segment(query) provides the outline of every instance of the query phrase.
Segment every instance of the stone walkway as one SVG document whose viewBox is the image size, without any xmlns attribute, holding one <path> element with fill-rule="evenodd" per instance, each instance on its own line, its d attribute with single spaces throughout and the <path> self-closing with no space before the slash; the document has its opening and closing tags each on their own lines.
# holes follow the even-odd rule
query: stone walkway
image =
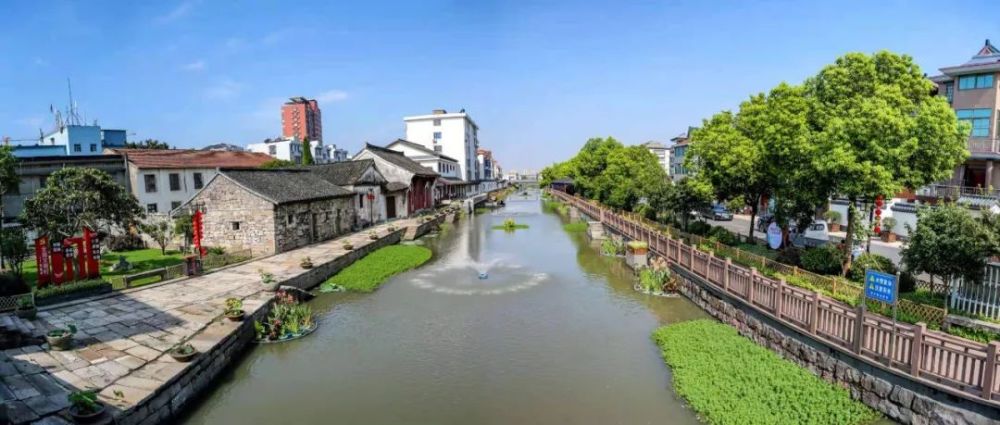
<svg viewBox="0 0 1000 425">
<path fill-rule="evenodd" d="M 305 272 L 298 264 L 307 255 L 317 264 L 331 261 L 347 252 L 341 246 L 346 238 L 357 248 L 373 242 L 365 231 L 265 258 L 195 278 L 120 293 L 107 297 L 42 310 L 31 324 L 39 336 L 49 329 L 73 324 L 78 328 L 73 349 L 68 351 L 49 351 L 47 344 L 0 351 L 0 399 L 7 407 L 9 420 L 16 424 L 33 422 L 57 424 L 67 423 L 60 413 L 68 406 L 67 394 L 80 389 L 98 390 L 102 401 L 118 411 L 126 410 L 147 398 L 166 382 L 180 373 L 189 364 L 177 362 L 164 353 L 181 342 L 188 342 L 204 354 L 240 326 L 221 317 L 228 297 L 242 298 L 248 315 L 267 303 L 273 295 L 264 291 L 259 276 L 261 270 L 272 273 L 279 283 Z M 415 218 L 392 223 L 398 227 L 416 226 Z M 384 236 L 387 223 L 374 228 Z"/>
</svg>

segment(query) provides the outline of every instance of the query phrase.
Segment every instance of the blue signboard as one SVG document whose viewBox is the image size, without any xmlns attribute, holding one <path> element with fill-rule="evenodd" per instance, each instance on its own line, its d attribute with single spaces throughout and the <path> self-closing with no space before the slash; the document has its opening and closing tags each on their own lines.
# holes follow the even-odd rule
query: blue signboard
<svg viewBox="0 0 1000 425">
<path fill-rule="evenodd" d="M 896 292 L 895 291 L 897 280 L 895 275 L 885 273 L 868 269 L 865 274 L 865 298 L 872 299 L 892 304 L 895 304 Z"/>
</svg>

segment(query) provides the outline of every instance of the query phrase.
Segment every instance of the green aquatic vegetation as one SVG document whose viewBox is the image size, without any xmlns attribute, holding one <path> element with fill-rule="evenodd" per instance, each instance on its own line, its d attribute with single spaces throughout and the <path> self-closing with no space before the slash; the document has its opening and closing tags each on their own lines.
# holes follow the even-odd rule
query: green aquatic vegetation
<svg viewBox="0 0 1000 425">
<path fill-rule="evenodd" d="M 504 220 L 502 225 L 494 226 L 493 225 L 493 229 L 500 230 L 509 231 L 507 232 L 512 232 L 519 229 L 525 229 L 529 228 L 529 225 L 517 223 L 514 219 L 509 218 Z"/>
<path fill-rule="evenodd" d="M 623 255 L 625 252 L 625 245 L 623 241 L 612 238 L 607 238 L 601 241 L 601 253 L 608 256 Z"/>
<path fill-rule="evenodd" d="M 581 221 L 570 223 L 563 225 L 564 230 L 572 233 L 585 232 L 588 228 L 588 223 Z"/>
<path fill-rule="evenodd" d="M 673 373 L 673 384 L 676 390 L 705 421 L 712 424 L 863 424 L 878 418 L 878 414 L 858 401 L 852 400 L 848 391 L 823 381 L 806 370 L 739 335 L 734 328 L 711 320 L 696 320 L 658 328 L 652 336 Z"/>
<path fill-rule="evenodd" d="M 377 250 L 347 267 L 327 280 L 324 284 L 338 285 L 349 291 L 360 292 L 372 292 L 387 279 L 394 275 L 421 265 L 432 257 L 432 251 L 425 247 L 414 245 L 392 245 Z"/>
</svg>

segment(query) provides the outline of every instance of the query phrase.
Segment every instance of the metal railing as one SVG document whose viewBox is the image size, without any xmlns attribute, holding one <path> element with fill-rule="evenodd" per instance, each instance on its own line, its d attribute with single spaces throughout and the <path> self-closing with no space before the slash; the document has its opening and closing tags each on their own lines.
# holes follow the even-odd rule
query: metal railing
<svg viewBox="0 0 1000 425">
<path fill-rule="evenodd" d="M 671 237 L 655 227 L 600 206 L 593 202 L 553 190 L 553 195 L 603 223 L 628 238 L 647 242 L 651 251 L 700 278 L 709 285 L 766 316 L 858 357 L 874 361 L 895 372 L 919 379 L 927 385 L 938 387 L 974 400 L 984 401 L 1000 407 L 1000 371 L 998 357 L 1000 342 L 980 343 L 928 329 L 924 323 L 911 324 L 896 323 L 889 319 L 846 304 L 814 291 L 789 285 L 784 279 L 773 279 L 760 274 L 755 267 L 744 267 Z"/>
<path fill-rule="evenodd" d="M 932 184 L 921 188 L 916 191 L 918 195 L 923 196 L 941 198 L 955 200 L 964 197 L 991 199 L 1000 199 L 1000 190 L 990 188 L 936 184 Z"/>
<path fill-rule="evenodd" d="M 969 152 L 974 154 L 978 153 L 987 154 L 996 154 L 1000 155 L 1000 139 L 982 138 L 970 138 L 967 143 L 967 145 Z"/>
</svg>

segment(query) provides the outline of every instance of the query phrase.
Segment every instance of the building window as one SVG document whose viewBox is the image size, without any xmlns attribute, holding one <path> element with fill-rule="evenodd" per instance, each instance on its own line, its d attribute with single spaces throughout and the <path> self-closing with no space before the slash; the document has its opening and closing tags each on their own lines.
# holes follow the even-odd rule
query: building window
<svg viewBox="0 0 1000 425">
<path fill-rule="evenodd" d="M 43 176 L 39 177 L 39 186 L 40 188 L 44 188 L 46 186 L 47 180 L 47 176 Z"/>
<path fill-rule="evenodd" d="M 144 174 L 144 179 L 145 193 L 154 193 L 157 191 L 156 182 L 156 176 L 153 174 Z"/>
<path fill-rule="evenodd" d="M 169 179 L 169 185 L 170 191 L 180 191 L 180 175 L 177 173 L 170 173 L 168 177 Z"/>
<path fill-rule="evenodd" d="M 439 119 L 434 119 L 433 122 L 433 126 L 440 126 L 441 124 L 441 120 Z"/>
<path fill-rule="evenodd" d="M 993 74 L 977 74 L 964 76 L 959 78 L 959 90 L 978 89 L 991 88 L 993 85 Z"/>
<path fill-rule="evenodd" d="M 276 146 L 272 145 L 270 146 L 268 146 L 269 154 L 273 156 L 277 154 L 277 151 Z"/>
<path fill-rule="evenodd" d="M 231 230 L 237 231 L 240 230 L 240 222 L 238 221 L 234 221 L 232 222 L 231 223 Z"/>
<path fill-rule="evenodd" d="M 148 213 L 156 213 L 158 212 L 158 208 L 156 203 L 150 203 L 146 205 L 146 209 Z"/>
<path fill-rule="evenodd" d="M 440 153 L 441 151 L 442 153 L 442 146 L 440 145 L 434 145 L 434 152 Z"/>
<path fill-rule="evenodd" d="M 294 215 L 290 214 L 288 214 L 286 220 L 287 224 L 290 225 L 294 224 Z"/>
<path fill-rule="evenodd" d="M 954 84 L 953 82 L 949 82 L 945 84 L 945 95 L 947 99 L 949 104 L 952 104 L 953 100 L 954 92 Z"/>
<path fill-rule="evenodd" d="M 440 132 L 434 132 L 433 135 L 433 139 L 436 140 L 440 140 L 442 137 L 442 133 Z"/>
<path fill-rule="evenodd" d="M 364 194 L 359 194 L 358 197 L 359 204 L 359 208 L 364 208 Z"/>
<path fill-rule="evenodd" d="M 95 144 L 90 144 L 90 152 L 96 152 L 97 150 L 97 145 Z"/>
<path fill-rule="evenodd" d="M 985 108 L 981 109 L 960 109 L 955 112 L 959 120 L 965 121 L 970 123 L 972 127 L 971 136 L 974 137 L 988 137 L 989 135 L 991 110 Z"/>
<path fill-rule="evenodd" d="M 180 207 L 181 206 L 181 202 L 179 201 L 172 201 L 171 204 L 171 210 L 174 210 Z"/>
<path fill-rule="evenodd" d="M 203 186 L 203 178 L 202 173 L 198 172 L 194 173 L 193 172 L 194 188 L 197 189 L 201 189 Z"/>
<path fill-rule="evenodd" d="M 79 144 L 74 144 L 73 146 L 74 152 L 82 152 L 82 146 Z"/>
</svg>

